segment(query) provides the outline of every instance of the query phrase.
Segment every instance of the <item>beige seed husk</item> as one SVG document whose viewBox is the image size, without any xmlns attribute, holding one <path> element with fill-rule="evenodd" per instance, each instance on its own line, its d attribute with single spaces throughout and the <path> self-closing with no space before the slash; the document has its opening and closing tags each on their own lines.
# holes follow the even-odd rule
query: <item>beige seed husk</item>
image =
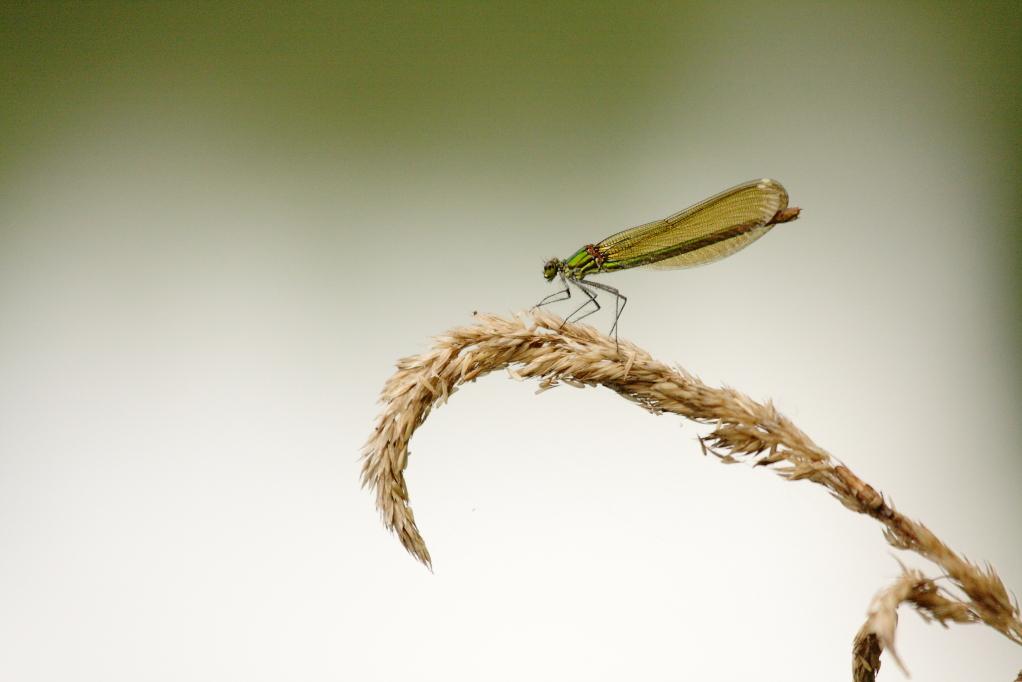
<svg viewBox="0 0 1022 682">
<path fill-rule="evenodd" d="M 654 414 L 674 413 L 715 429 L 701 440 L 702 449 L 727 463 L 746 462 L 771 468 L 786 480 L 808 480 L 823 486 L 849 510 L 872 517 L 883 525 L 885 538 L 893 547 L 914 552 L 938 565 L 949 583 L 965 595 L 961 599 L 938 587 L 919 572 L 906 570 L 894 585 L 881 592 L 854 642 L 853 675 L 857 682 L 874 681 L 883 649 L 893 649 L 897 605 L 907 602 L 926 618 L 940 622 L 982 622 L 1022 645 L 1022 625 L 1019 608 L 992 567 L 982 568 L 955 553 L 922 524 L 901 515 L 890 501 L 813 442 L 768 402 L 761 404 L 730 388 L 710 388 L 681 368 L 671 369 L 628 341 L 611 338 L 586 325 L 569 324 L 547 311 L 534 310 L 507 318 L 490 314 L 478 314 L 479 324 L 455 328 L 436 338 L 428 352 L 398 361 L 396 373 L 385 383 L 380 402 L 385 406 L 363 452 L 362 484 L 374 492 L 384 525 L 397 534 L 403 546 L 429 568 L 432 561 L 414 519 L 403 474 L 408 458 L 409 440 L 434 407 L 446 402 L 459 386 L 491 372 L 510 368 L 512 378 L 540 380 L 538 393 L 563 383 L 574 386 L 605 386 Z"/>
</svg>

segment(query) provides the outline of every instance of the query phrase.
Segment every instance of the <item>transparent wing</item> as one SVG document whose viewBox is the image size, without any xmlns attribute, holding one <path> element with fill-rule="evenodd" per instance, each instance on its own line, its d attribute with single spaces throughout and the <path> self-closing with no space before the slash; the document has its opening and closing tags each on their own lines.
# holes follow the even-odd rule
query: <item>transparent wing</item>
<svg viewBox="0 0 1022 682">
<path fill-rule="evenodd" d="M 637 266 L 638 269 L 657 270 L 669 270 L 699 266 L 713 263 L 729 256 L 743 249 L 773 228 L 773 223 L 743 233 L 739 236 L 733 237 L 723 241 L 671 257 Z"/>
<path fill-rule="evenodd" d="M 610 261 L 635 261 L 635 267 L 662 270 L 692 267 L 714 262 L 743 249 L 771 229 L 769 222 L 779 211 L 787 208 L 788 196 L 782 185 L 769 179 L 762 179 L 737 186 L 662 220 L 626 230 L 604 240 L 596 246 Z M 692 245 L 691 249 L 670 255 L 662 253 L 682 244 Z"/>
</svg>

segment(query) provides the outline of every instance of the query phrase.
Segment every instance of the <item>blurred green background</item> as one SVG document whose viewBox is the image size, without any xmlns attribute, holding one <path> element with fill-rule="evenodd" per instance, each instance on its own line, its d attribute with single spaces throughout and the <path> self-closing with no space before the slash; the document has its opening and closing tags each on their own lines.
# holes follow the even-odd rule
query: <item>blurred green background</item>
<svg viewBox="0 0 1022 682">
<path fill-rule="evenodd" d="M 849 645 L 873 593 L 899 572 L 874 523 L 849 514 L 820 491 L 699 458 L 693 427 L 650 417 L 599 391 L 543 393 L 493 376 L 463 390 L 416 435 L 409 475 L 413 505 L 437 567 L 427 574 L 377 524 L 371 496 L 358 489 L 358 451 L 373 426 L 376 396 L 396 361 L 478 310 L 503 314 L 529 307 L 554 290 L 541 278 L 542 262 L 761 176 L 780 180 L 804 214 L 727 261 L 689 272 L 623 272 L 605 280 L 630 297 L 620 333 L 663 360 L 777 404 L 816 441 L 971 559 L 992 561 L 1011 589 L 1022 585 L 1021 421 L 1022 7 L 1016 2 L 769 2 L 6 3 L 0 6 L 0 673 L 13 679 L 678 679 L 728 680 L 754 669 L 762 680 L 848 676 Z M 1007 679 L 1018 669 L 1018 648 L 980 626 L 942 631 L 904 613 L 898 646 L 918 680 Z M 586 320 L 606 331 L 612 320 L 602 313 Z"/>
</svg>

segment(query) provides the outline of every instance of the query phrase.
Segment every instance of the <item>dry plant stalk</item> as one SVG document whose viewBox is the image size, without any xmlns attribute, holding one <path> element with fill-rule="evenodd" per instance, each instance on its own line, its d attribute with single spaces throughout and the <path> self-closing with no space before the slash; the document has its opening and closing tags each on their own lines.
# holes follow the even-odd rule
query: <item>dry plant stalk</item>
<svg viewBox="0 0 1022 682">
<path fill-rule="evenodd" d="M 898 621 L 897 609 L 901 603 L 910 602 L 927 621 L 936 620 L 946 627 L 946 621 L 966 623 L 978 620 L 963 602 L 946 598 L 932 580 L 925 578 L 921 572 L 903 567 L 903 573 L 893 584 L 876 595 L 870 608 L 868 619 L 856 635 L 853 648 L 853 679 L 857 682 L 874 680 L 880 666 L 879 656 L 884 649 L 889 650 L 895 662 L 907 677 L 908 672 L 894 648 L 895 632 Z"/>
<path fill-rule="evenodd" d="M 605 386 L 654 414 L 673 413 L 716 428 L 702 439 L 703 448 L 726 462 L 745 461 L 769 467 L 786 480 L 808 480 L 823 486 L 847 508 L 882 522 L 886 540 L 897 549 L 911 550 L 937 564 L 949 581 L 966 595 L 964 600 L 945 593 L 916 571 L 906 571 L 894 585 L 878 595 L 867 621 L 856 637 L 853 667 L 856 681 L 875 680 L 881 650 L 893 647 L 897 605 L 908 600 L 925 618 L 942 622 L 983 622 L 1022 646 L 1022 623 L 1017 603 L 1013 604 L 1003 583 L 989 564 L 984 569 L 956 554 L 923 525 L 898 513 L 892 503 L 818 446 L 768 402 L 761 404 L 730 388 L 711 388 L 680 368 L 672 370 L 626 340 L 616 341 L 587 325 L 567 324 L 551 313 L 535 310 L 527 313 L 531 326 L 517 317 L 478 314 L 479 324 L 456 328 L 436 338 L 429 352 L 399 361 L 397 371 L 387 382 L 380 398 L 385 407 L 363 453 L 362 484 L 373 491 L 385 526 L 396 533 L 405 549 L 430 568 L 430 556 L 415 523 L 403 474 L 407 464 L 409 440 L 434 407 L 445 403 L 460 385 L 494 371 L 506 369 L 517 379 L 540 378 L 540 391 L 562 382 L 574 386 Z"/>
</svg>

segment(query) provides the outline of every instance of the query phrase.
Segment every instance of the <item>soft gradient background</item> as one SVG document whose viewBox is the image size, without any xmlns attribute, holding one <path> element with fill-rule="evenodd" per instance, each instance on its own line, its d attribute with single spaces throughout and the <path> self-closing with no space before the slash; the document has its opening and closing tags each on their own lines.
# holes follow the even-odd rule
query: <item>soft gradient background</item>
<svg viewBox="0 0 1022 682">
<path fill-rule="evenodd" d="M 382 530 L 370 495 L 359 489 L 359 450 L 375 424 L 377 395 L 396 362 L 478 310 L 504 314 L 528 307 L 555 290 L 541 278 L 543 260 L 677 210 L 740 182 L 768 175 L 783 182 L 804 215 L 729 260 L 690 272 L 624 272 L 605 279 L 630 297 L 620 332 L 661 359 L 778 405 L 816 441 L 970 559 L 992 562 L 1011 589 L 1022 590 L 1020 236 L 1022 201 L 1022 7 L 1017 2 L 637 3 L 578 2 L 4 3 L 0 9 L 0 677 L 6 680 L 849 680 L 851 642 L 873 594 L 899 573 L 898 560 L 934 573 L 933 566 L 887 547 L 876 522 L 849 513 L 817 487 L 701 456 L 692 424 L 651 416 L 606 391 L 563 388 L 543 394 L 496 374 L 463 389 L 416 434 L 408 476 L 414 510 L 436 563 L 431 575 Z M 898 648 L 917 681 L 1009 680 L 1022 668 L 1022 649 L 982 625 L 943 629 L 903 610 Z M 903 679 L 887 657 L 881 679 Z M 606 331 L 612 320 L 602 313 L 588 320 Z"/>
</svg>

